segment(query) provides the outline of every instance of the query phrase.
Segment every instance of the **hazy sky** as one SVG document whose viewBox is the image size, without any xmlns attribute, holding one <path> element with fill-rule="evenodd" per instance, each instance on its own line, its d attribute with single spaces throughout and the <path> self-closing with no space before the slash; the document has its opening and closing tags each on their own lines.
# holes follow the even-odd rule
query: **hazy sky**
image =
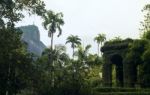
<svg viewBox="0 0 150 95">
<path fill-rule="evenodd" d="M 46 4 L 46 8 L 52 10 L 56 12 L 63 12 L 64 16 L 65 25 L 62 27 L 63 31 L 63 33 L 59 38 L 55 37 L 54 43 L 57 44 L 65 44 L 66 39 L 70 34 L 77 35 L 82 39 L 82 41 L 83 45 L 92 44 L 91 52 L 97 52 L 97 45 L 93 40 L 93 39 L 98 33 L 102 33 L 106 34 L 107 40 L 111 39 L 115 37 L 119 36 L 124 39 L 129 37 L 132 38 L 139 38 L 139 33 L 140 35 L 139 29 L 140 25 L 140 21 L 142 21 L 143 15 L 141 11 L 145 4 L 146 4 L 150 3 L 150 0 L 44 0 Z M 19 22 L 17 26 L 30 25 L 34 23 L 34 24 L 38 26 L 40 31 L 41 36 L 41 40 L 46 46 L 50 45 L 50 40 L 47 36 L 47 31 L 43 29 L 42 24 L 41 26 L 42 21 L 40 17 L 33 16 L 29 17 L 30 16 L 26 16 L 26 18 L 21 22 Z M 70 44 L 67 45 L 68 53 L 71 53 Z"/>
</svg>

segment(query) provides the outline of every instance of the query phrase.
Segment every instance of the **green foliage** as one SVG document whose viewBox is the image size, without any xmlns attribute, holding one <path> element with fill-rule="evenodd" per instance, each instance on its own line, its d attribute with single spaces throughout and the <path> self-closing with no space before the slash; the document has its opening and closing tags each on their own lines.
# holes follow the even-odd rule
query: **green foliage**
<svg viewBox="0 0 150 95">
<path fill-rule="evenodd" d="M 133 40 L 128 38 L 128 39 L 123 40 L 121 41 L 122 40 L 116 41 L 109 41 L 105 42 L 104 46 L 101 48 L 102 53 L 103 52 L 111 50 L 119 50 L 123 49 L 128 48 L 128 45 L 133 42 Z"/>
<path fill-rule="evenodd" d="M 74 53 L 75 53 L 74 49 L 79 45 L 81 45 L 81 39 L 77 36 L 72 35 L 68 36 L 66 40 L 67 40 L 66 43 L 67 45 L 67 43 L 71 43 L 71 47 L 73 50 L 73 54 L 72 55 L 74 58 Z"/>
<path fill-rule="evenodd" d="M 62 33 L 61 25 L 62 27 L 64 24 L 63 18 L 63 14 L 61 13 L 54 13 L 54 12 L 50 10 L 48 11 L 43 15 L 43 21 L 44 19 L 43 24 L 43 25 L 46 30 L 48 30 L 48 36 L 51 37 L 51 49 L 53 49 L 53 41 L 54 33 L 58 30 L 59 31 L 58 38 Z"/>
<path fill-rule="evenodd" d="M 75 56 L 79 57 L 78 58 L 78 60 L 83 61 L 87 61 L 87 58 L 89 50 L 91 47 L 91 45 L 88 45 L 84 48 L 80 45 L 79 44 L 78 49 L 75 53 Z"/>
<path fill-rule="evenodd" d="M 81 42 L 81 39 L 77 36 L 71 35 L 69 36 L 68 37 L 66 43 L 67 45 L 67 43 L 71 43 L 71 47 L 74 48 L 81 44 L 80 40 Z"/>
<path fill-rule="evenodd" d="M 1 71 L 0 76 L 1 76 L 0 81 L 0 94 L 2 94 L 2 95 L 7 92 L 9 94 L 7 95 L 11 95 L 14 94 L 23 89 L 29 85 L 31 85 L 30 82 L 32 78 L 30 74 L 31 71 L 32 73 L 33 68 L 31 67 L 33 67 L 31 63 L 33 62 L 32 57 L 32 55 L 28 53 L 27 52 L 23 44 L 20 40 L 21 34 L 18 30 L 10 28 L 11 29 L 7 29 L 3 28 L 5 29 L 0 29 L 0 48 L 0 73 Z M 28 72 L 26 71 L 27 69 L 28 71 Z"/>
<path fill-rule="evenodd" d="M 99 35 L 95 37 L 94 40 L 95 41 L 97 42 L 98 46 L 98 54 L 99 56 L 100 47 L 100 43 L 102 47 L 103 42 L 106 40 L 106 35 L 104 34 L 97 34 Z"/>
<path fill-rule="evenodd" d="M 139 92 L 143 91 L 144 92 L 145 91 L 146 92 L 150 91 L 150 89 L 146 89 L 134 88 L 125 88 L 113 87 L 114 88 L 110 87 L 98 87 L 94 88 L 95 91 L 102 92 L 138 92 L 139 90 Z"/>
<path fill-rule="evenodd" d="M 150 39 L 150 30 L 147 30 L 147 31 L 143 33 L 142 38 L 143 39 Z"/>
<path fill-rule="evenodd" d="M 150 57 L 149 59 L 150 51 L 149 44 L 150 46 L 149 42 L 146 46 L 145 50 L 142 56 L 141 56 L 143 61 L 143 65 L 142 63 L 140 70 L 141 69 L 140 75 L 141 79 L 142 87 L 150 87 L 150 83 L 147 81 L 150 81 L 150 73 L 149 75 L 150 71 L 149 67 L 150 69 L 150 63 L 149 65 L 150 61 Z"/>
<path fill-rule="evenodd" d="M 150 54 L 150 48 L 148 43 L 147 46 L 142 57 L 143 61 L 149 63 L 150 62 L 149 58 Z"/>
<path fill-rule="evenodd" d="M 122 41 L 122 37 L 121 39 L 119 35 L 118 37 L 116 37 L 113 39 L 109 41 L 116 42 Z"/>
<path fill-rule="evenodd" d="M 141 64 L 142 62 L 141 56 L 144 52 L 145 50 L 145 46 L 146 46 L 148 42 L 145 40 L 136 40 L 131 44 L 130 43 L 129 47 L 128 51 L 126 55 L 126 62 L 128 63 L 137 64 Z M 128 61 L 130 62 L 127 62 Z"/>
<path fill-rule="evenodd" d="M 0 17 L 0 55 L 0 95 L 91 95 L 92 93 L 91 89 L 87 81 L 87 77 L 89 69 L 89 66 L 86 64 L 91 64 L 93 72 L 95 73 L 95 79 L 97 78 L 97 80 L 92 79 L 90 79 L 96 81 L 91 84 L 98 85 L 95 83 L 99 81 L 97 77 L 99 71 L 98 68 L 94 67 L 94 64 L 101 64 L 101 60 L 96 56 L 94 56 L 94 61 L 92 58 L 90 61 L 88 51 L 91 46 L 89 45 L 84 48 L 79 47 L 78 52 L 78 60 L 75 61 L 70 59 L 66 53 L 66 49 L 63 45 L 56 46 L 53 50 L 53 37 L 54 33 L 58 30 L 59 31 L 58 36 L 60 36 L 62 31 L 60 26 L 64 25 L 63 17 L 63 13 L 55 13 L 51 11 L 46 11 L 44 2 L 40 0 L 1 0 L 0 3 L 0 10 L 1 8 Z M 21 34 L 20 30 L 15 29 L 15 23 L 19 21 L 24 17 L 22 13 L 24 10 L 29 12 L 30 15 L 35 13 L 36 14 L 42 16 L 44 20 L 43 23 L 44 28 L 48 31 L 48 36 L 51 37 L 51 48 L 44 51 L 41 57 L 36 60 L 33 60 L 34 56 L 28 53 L 26 49 L 27 45 L 23 42 L 21 42 Z M 74 48 L 81 43 L 81 39 L 76 36 L 71 35 L 70 38 L 68 36 L 67 42 L 72 43 L 72 48 Z M 75 37 L 73 41 L 71 37 Z"/>
<path fill-rule="evenodd" d="M 144 20 L 145 21 L 141 22 L 142 28 L 140 29 L 142 33 L 141 38 L 144 39 L 150 39 L 150 4 L 146 4 L 148 5 L 145 5 L 144 9 L 142 10 L 145 14 L 144 16 Z"/>
<path fill-rule="evenodd" d="M 33 56 L 27 52 L 25 45 L 21 41 L 21 34 L 20 30 L 14 28 L 16 22 L 20 21 L 24 16 L 23 15 L 21 12 L 24 10 L 26 10 L 29 12 L 33 12 L 39 15 L 42 15 L 42 11 L 43 13 L 45 11 L 43 2 L 39 0 L 15 0 L 1 0 L 0 3 L 0 46 L 0 70 L 0 94 L 3 95 L 7 94 L 8 95 L 13 95 L 17 93 L 26 88 L 33 86 L 32 81 L 36 78 L 36 71 L 33 64 L 32 65 L 33 60 Z M 38 12 L 33 10 L 37 10 L 38 8 Z M 32 72 L 32 76 L 31 74 Z"/>
<path fill-rule="evenodd" d="M 104 64 L 103 63 L 103 58 L 98 56 L 97 54 L 89 54 L 87 57 L 87 64 L 91 66 L 100 65 Z"/>
<path fill-rule="evenodd" d="M 95 41 L 100 44 L 104 42 L 106 39 L 106 35 L 104 34 L 97 34 L 99 35 L 95 37 L 94 40 Z"/>
<path fill-rule="evenodd" d="M 149 95 L 150 94 L 150 90 L 148 89 L 133 88 L 117 88 L 103 87 L 104 88 L 97 87 L 99 88 L 95 88 L 93 89 L 94 95 Z"/>
<path fill-rule="evenodd" d="M 58 95 L 90 95 L 90 93 L 88 93 L 87 92 L 88 89 L 88 92 L 92 92 L 89 90 L 92 88 L 89 88 L 85 81 L 85 77 L 87 76 L 88 72 L 87 73 L 87 68 L 85 68 L 83 63 L 79 61 L 70 61 L 68 57 L 68 61 L 64 58 L 61 59 L 61 57 L 57 57 L 58 55 L 60 56 L 64 53 L 61 53 L 63 49 L 61 50 L 62 47 L 56 47 L 52 52 L 50 49 L 46 49 L 42 57 L 38 59 L 36 63 L 36 67 L 37 67 L 40 73 L 39 72 L 39 77 L 37 83 L 34 85 L 36 85 L 34 89 L 36 88 L 35 92 L 38 93 L 35 95 L 43 95 L 47 94 Z M 54 64 L 50 63 L 48 56 L 50 58 L 49 53 L 53 52 L 53 55 L 51 55 L 56 57 L 53 60 Z M 55 85 L 53 87 L 53 79 L 54 77 L 54 83 Z M 63 65 L 62 61 L 65 63 Z M 57 52 L 57 53 L 54 52 L 58 51 Z M 61 61 L 60 61 L 58 60 L 63 60 Z M 62 64 L 61 66 L 59 65 Z"/>
<path fill-rule="evenodd" d="M 1 9 L 0 15 L 0 19 L 1 25 L 3 22 L 3 26 L 5 26 L 4 24 L 8 25 L 6 26 L 10 26 L 14 27 L 14 22 L 17 22 L 21 20 L 24 16 L 22 13 L 23 10 L 25 10 L 29 12 L 30 13 L 36 13 L 38 15 L 43 15 L 44 12 L 45 14 L 45 5 L 43 1 L 39 0 L 1 0 L 0 3 L 0 11 Z"/>
<path fill-rule="evenodd" d="M 62 32 L 61 26 L 65 25 L 64 24 L 63 17 L 63 13 L 56 13 L 52 11 L 46 11 L 44 2 L 40 0 L 0 0 L 0 7 L 1 10 L 0 15 L 0 56 L 0 95 L 99 95 L 103 94 L 110 95 L 145 95 L 149 95 L 149 89 L 120 88 L 98 88 L 102 86 L 102 70 L 103 58 L 99 57 L 100 44 L 102 45 L 106 38 L 104 34 L 100 34 L 94 39 L 98 45 L 98 54 L 89 54 L 89 50 L 91 47 L 91 45 L 87 45 L 86 47 L 82 47 L 81 43 L 81 39 L 77 36 L 71 35 L 67 38 L 66 44 L 70 42 L 73 49 L 73 57 L 77 55 L 77 60 L 71 59 L 69 57 L 66 53 L 66 48 L 62 45 L 57 45 L 53 50 L 53 40 L 54 34 L 58 29 L 58 38 Z M 131 66 L 136 66 L 140 64 L 138 78 L 139 76 L 141 80 L 138 82 L 142 83 L 142 87 L 150 87 L 149 80 L 150 82 L 150 58 L 149 35 L 150 37 L 149 27 L 150 13 L 149 15 L 150 5 L 146 5 L 143 11 L 147 11 L 146 17 L 144 22 L 142 23 L 144 32 L 143 36 L 144 40 L 134 40 L 129 39 L 123 40 L 119 37 L 117 37 L 105 43 L 101 50 L 104 52 L 107 52 L 107 50 L 115 51 L 119 49 L 127 51 L 123 57 L 125 62 Z M 28 53 L 27 52 L 26 47 L 23 42 L 20 41 L 21 37 L 21 31 L 14 28 L 15 24 L 14 23 L 19 21 L 25 16 L 20 12 L 24 10 L 28 11 L 30 14 L 34 13 L 43 17 L 43 25 L 46 30 L 48 30 L 48 36 L 51 37 L 51 48 L 46 49 L 43 53 L 42 56 L 35 61 L 33 61 L 33 55 Z M 77 51 L 75 52 L 74 50 L 77 46 Z M 133 75 L 132 71 L 131 74 L 128 75 Z M 118 62 L 118 58 L 116 61 Z"/>
<path fill-rule="evenodd" d="M 102 86 L 102 72 L 101 71 L 102 69 L 100 65 L 94 65 L 96 66 L 91 66 L 89 71 L 86 77 L 85 78 L 85 79 L 89 85 L 88 86 L 93 88 L 96 87 Z"/>
<path fill-rule="evenodd" d="M 61 13 L 54 13 L 54 12 L 49 10 L 49 12 L 48 10 L 44 16 L 43 14 L 43 18 L 44 20 L 43 25 L 46 30 L 48 30 L 48 36 L 51 37 L 53 33 L 54 34 L 58 28 L 59 32 L 58 37 L 60 36 L 62 31 L 60 26 L 64 25 L 63 16 L 63 14 Z"/>
</svg>

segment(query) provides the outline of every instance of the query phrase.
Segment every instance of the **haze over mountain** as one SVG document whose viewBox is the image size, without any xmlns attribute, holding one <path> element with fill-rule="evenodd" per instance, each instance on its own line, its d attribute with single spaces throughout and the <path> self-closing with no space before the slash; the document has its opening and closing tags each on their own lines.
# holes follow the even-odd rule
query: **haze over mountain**
<svg viewBox="0 0 150 95">
<path fill-rule="evenodd" d="M 40 40 L 40 33 L 38 27 L 34 25 L 30 25 L 26 26 L 23 26 L 19 27 L 23 32 L 22 36 L 22 40 L 26 42 L 28 46 L 27 47 L 28 51 L 36 55 L 37 56 L 41 56 L 41 55 L 43 51 L 46 47 Z"/>
</svg>

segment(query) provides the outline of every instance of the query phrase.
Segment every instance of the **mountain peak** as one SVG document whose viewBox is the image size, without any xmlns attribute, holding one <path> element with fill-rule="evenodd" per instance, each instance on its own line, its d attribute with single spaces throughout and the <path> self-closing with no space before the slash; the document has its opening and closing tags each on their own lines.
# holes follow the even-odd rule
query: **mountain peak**
<svg viewBox="0 0 150 95">
<path fill-rule="evenodd" d="M 28 46 L 27 47 L 29 48 L 27 48 L 29 52 L 30 52 L 36 55 L 37 56 L 41 56 L 41 55 L 43 51 L 46 47 L 40 40 L 40 33 L 38 27 L 34 25 L 30 25 L 26 26 L 22 26 L 18 28 L 21 29 L 23 33 L 22 36 L 22 40 L 26 42 Z"/>
</svg>

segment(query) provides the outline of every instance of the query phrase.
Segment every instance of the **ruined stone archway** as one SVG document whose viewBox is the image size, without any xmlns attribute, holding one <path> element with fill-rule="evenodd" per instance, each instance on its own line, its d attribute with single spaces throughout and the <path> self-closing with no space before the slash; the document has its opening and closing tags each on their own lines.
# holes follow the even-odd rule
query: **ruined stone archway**
<svg viewBox="0 0 150 95">
<path fill-rule="evenodd" d="M 116 80 L 115 78 L 116 84 L 116 86 L 123 87 L 123 60 L 121 56 L 117 54 L 115 55 L 113 55 L 110 60 L 111 60 L 111 63 L 114 64 L 115 68 L 115 73 L 116 75 L 115 74 L 116 78 L 115 76 Z"/>
<path fill-rule="evenodd" d="M 127 70 L 126 67 L 127 69 L 126 65 L 127 66 L 125 62 L 124 64 L 124 58 L 128 48 L 129 43 L 131 43 L 134 41 L 130 39 L 127 39 L 127 40 L 112 42 L 106 42 L 104 46 L 101 49 L 101 50 L 103 53 L 104 62 L 103 67 L 103 82 L 104 86 L 111 87 L 112 85 L 112 65 L 115 65 L 116 67 L 116 83 L 118 87 L 122 87 L 124 86 L 126 81 L 128 81 L 129 84 L 128 85 L 132 84 L 130 82 L 132 79 L 132 77 L 127 79 L 128 78 L 123 77 L 126 76 L 127 76 L 126 70 L 125 72 L 124 69 Z M 130 71 L 127 72 L 130 73 Z M 129 75 L 128 77 L 130 77 Z"/>
</svg>

